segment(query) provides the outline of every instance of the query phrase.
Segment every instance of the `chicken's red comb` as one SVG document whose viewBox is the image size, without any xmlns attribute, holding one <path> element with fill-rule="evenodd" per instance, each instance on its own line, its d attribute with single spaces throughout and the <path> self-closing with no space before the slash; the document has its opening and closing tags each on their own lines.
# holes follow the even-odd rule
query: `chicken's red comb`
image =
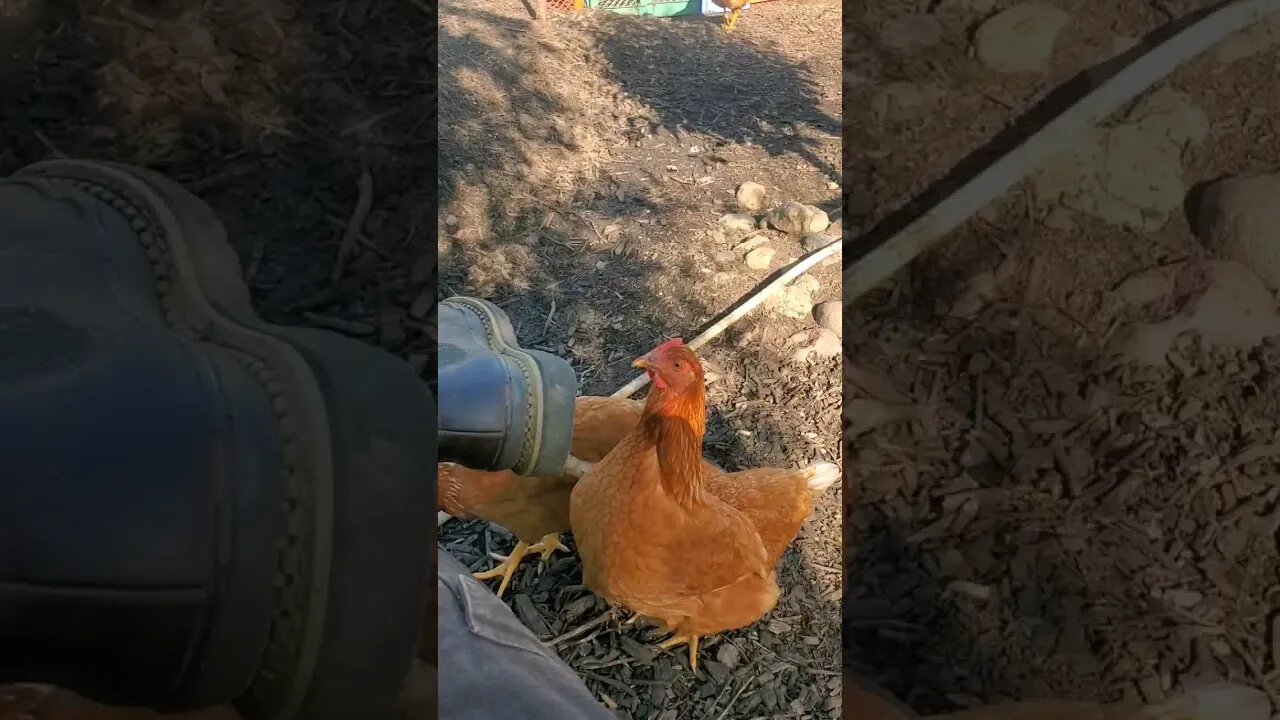
<svg viewBox="0 0 1280 720">
<path fill-rule="evenodd" d="M 683 347 L 684 344 L 681 338 L 677 337 L 661 344 L 655 348 L 652 352 L 656 354 L 660 354 L 672 349 Z"/>
</svg>

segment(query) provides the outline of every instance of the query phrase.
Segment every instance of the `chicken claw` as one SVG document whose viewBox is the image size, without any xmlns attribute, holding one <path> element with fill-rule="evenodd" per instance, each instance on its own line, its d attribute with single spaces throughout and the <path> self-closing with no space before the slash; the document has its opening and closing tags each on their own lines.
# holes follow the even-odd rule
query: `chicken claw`
<svg viewBox="0 0 1280 720">
<path fill-rule="evenodd" d="M 686 634 L 684 635 L 675 635 L 660 644 L 658 648 L 665 650 L 687 644 L 689 648 L 691 670 L 696 672 L 697 666 L 697 660 L 698 638 L 697 634 Z"/>
<path fill-rule="evenodd" d="M 538 543 L 528 547 L 529 552 L 541 552 L 541 562 L 547 562 L 552 554 L 557 550 L 568 552 L 568 547 L 562 544 L 558 534 L 554 533 L 546 534 Z"/>
<path fill-rule="evenodd" d="M 502 578 L 497 592 L 497 597 L 502 597 L 523 558 L 531 552 L 541 553 L 543 562 L 547 561 L 552 553 L 558 550 L 569 550 L 560 542 L 558 534 L 552 533 L 544 536 L 538 543 L 531 545 L 519 540 L 510 555 L 505 556 L 494 554 L 493 557 L 500 560 L 500 564 L 487 571 L 473 573 L 473 577 L 479 580 L 486 580 L 498 577 Z"/>
<path fill-rule="evenodd" d="M 740 9 L 734 9 L 725 20 L 722 27 L 725 32 L 732 32 L 738 20 L 740 13 Z"/>
</svg>

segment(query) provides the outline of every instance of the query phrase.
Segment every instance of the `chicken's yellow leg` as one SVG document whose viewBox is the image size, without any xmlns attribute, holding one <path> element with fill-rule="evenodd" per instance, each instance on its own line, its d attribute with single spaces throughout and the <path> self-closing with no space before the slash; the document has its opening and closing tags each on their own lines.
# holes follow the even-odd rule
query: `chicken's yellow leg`
<svg viewBox="0 0 1280 720">
<path fill-rule="evenodd" d="M 537 543 L 530 545 L 522 541 L 518 541 L 511 554 L 507 556 L 493 554 L 494 558 L 500 560 L 500 564 L 487 571 L 473 573 L 473 577 L 479 580 L 485 580 L 498 577 L 502 578 L 497 593 L 499 597 L 503 595 L 511 580 L 519 564 L 525 556 L 531 553 L 541 553 L 543 563 L 548 560 L 551 554 L 557 550 L 569 550 L 560 541 L 558 534 L 552 533 L 546 535 Z"/>
<path fill-rule="evenodd" d="M 560 542 L 558 533 L 550 533 L 543 536 L 539 542 L 527 548 L 528 552 L 541 552 L 541 562 L 546 562 L 550 559 L 551 554 L 558 550 L 562 550 L 568 553 L 568 548 Z"/>
<path fill-rule="evenodd" d="M 735 27 L 741 12 L 740 9 L 733 9 L 725 20 L 723 28 L 726 32 L 731 32 Z"/>
<path fill-rule="evenodd" d="M 485 580 L 497 577 L 502 577 L 497 593 L 498 597 L 502 596 L 520 562 L 535 547 L 519 540 L 509 556 L 494 555 L 501 560 L 500 564 L 487 571 L 473 573 L 473 577 L 479 580 Z"/>
<path fill-rule="evenodd" d="M 660 644 L 659 647 L 664 650 L 686 644 L 689 646 L 690 660 L 690 664 L 691 670 L 696 671 L 697 663 L 698 636 L 694 634 L 677 634 Z"/>
</svg>

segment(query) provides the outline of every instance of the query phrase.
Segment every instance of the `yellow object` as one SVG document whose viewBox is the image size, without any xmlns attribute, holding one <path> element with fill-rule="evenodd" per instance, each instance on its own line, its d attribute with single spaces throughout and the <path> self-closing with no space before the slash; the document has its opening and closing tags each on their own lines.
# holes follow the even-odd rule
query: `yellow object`
<svg viewBox="0 0 1280 720">
<path fill-rule="evenodd" d="M 697 665 L 698 635 L 694 634 L 688 634 L 686 635 L 677 635 L 672 637 L 660 644 L 661 649 L 665 650 L 687 644 L 689 646 L 690 662 L 690 667 L 691 671 L 696 671 Z"/>
<path fill-rule="evenodd" d="M 737 23 L 739 17 L 741 13 L 741 9 L 735 8 L 726 17 L 722 27 L 727 32 L 732 32 Z"/>
<path fill-rule="evenodd" d="M 560 542 L 558 534 L 553 533 L 545 536 L 536 544 L 530 545 L 522 541 L 518 542 L 509 556 L 499 556 L 501 560 L 500 564 L 487 571 L 473 573 L 473 577 L 479 580 L 485 580 L 502 577 L 497 593 L 498 598 L 502 596 L 521 561 L 528 554 L 534 552 L 541 553 L 541 562 L 546 562 L 552 553 L 558 550 L 569 550 Z"/>
</svg>

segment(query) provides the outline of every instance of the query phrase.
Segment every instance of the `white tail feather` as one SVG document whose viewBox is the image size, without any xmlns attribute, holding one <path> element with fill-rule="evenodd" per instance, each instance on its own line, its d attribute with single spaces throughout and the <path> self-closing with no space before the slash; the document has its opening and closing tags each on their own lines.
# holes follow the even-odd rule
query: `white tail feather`
<svg viewBox="0 0 1280 720">
<path fill-rule="evenodd" d="M 807 475 L 807 485 L 810 490 L 816 493 L 820 493 L 824 491 L 841 477 L 841 471 L 838 465 L 831 463 L 824 462 L 812 465 L 806 469 Z"/>
</svg>

